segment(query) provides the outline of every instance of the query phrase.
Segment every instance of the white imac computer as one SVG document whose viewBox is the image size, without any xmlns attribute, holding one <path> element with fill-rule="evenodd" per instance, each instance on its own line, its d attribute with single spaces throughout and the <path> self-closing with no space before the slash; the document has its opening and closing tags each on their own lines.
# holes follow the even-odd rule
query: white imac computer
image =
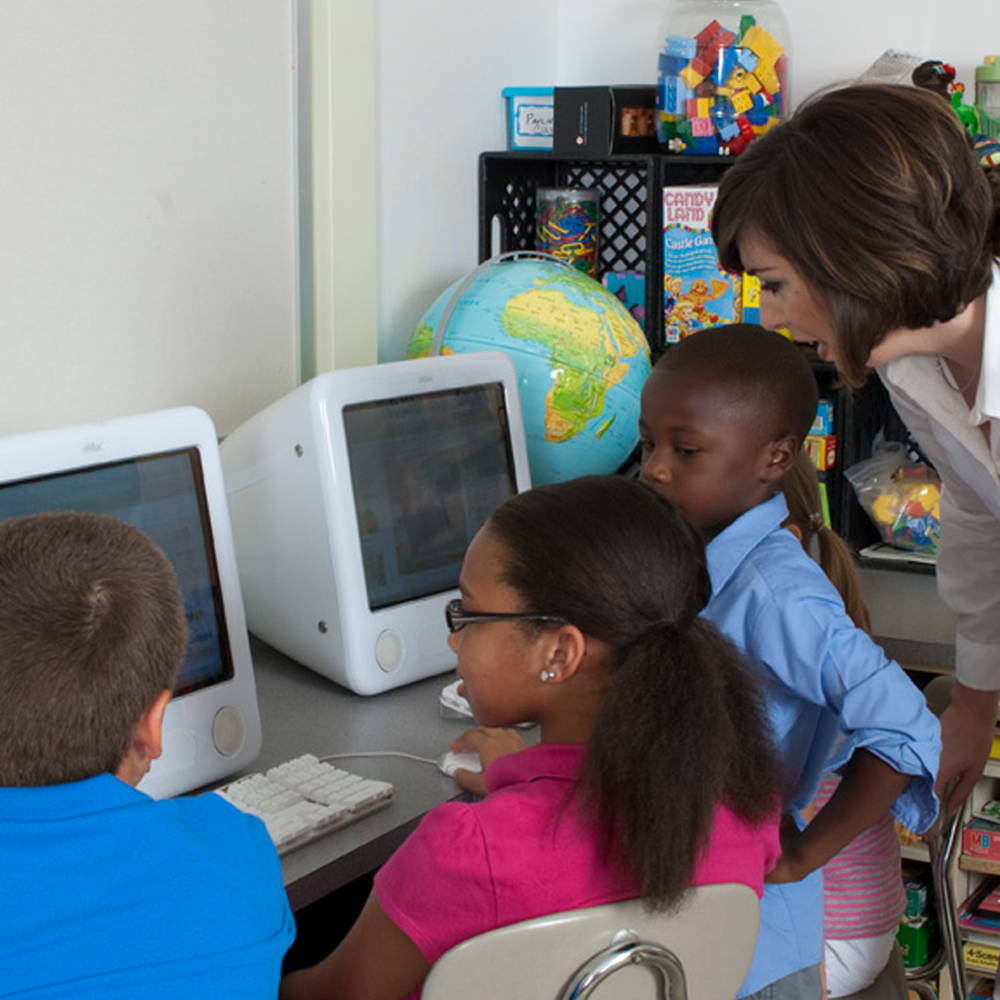
<svg viewBox="0 0 1000 1000">
<path fill-rule="evenodd" d="M 261 735 L 253 673 L 214 427 L 210 418 L 200 409 L 185 407 L 67 428 L 0 438 L 0 519 L 39 512 L 69 510 L 108 514 L 137 526 L 158 543 L 172 561 L 184 599 L 190 634 L 189 645 L 164 722 L 164 751 L 138 787 L 152 796 L 165 797 L 216 781 L 250 764 L 260 751 Z"/>
<path fill-rule="evenodd" d="M 530 484 L 514 365 L 503 352 L 486 351 L 433 357 L 330 372 L 314 378 L 247 421 L 221 443 L 221 456 L 250 631 L 293 659 L 357 693 L 373 694 L 454 668 L 443 613 L 446 602 L 455 597 L 464 550 L 497 505 Z"/>
</svg>

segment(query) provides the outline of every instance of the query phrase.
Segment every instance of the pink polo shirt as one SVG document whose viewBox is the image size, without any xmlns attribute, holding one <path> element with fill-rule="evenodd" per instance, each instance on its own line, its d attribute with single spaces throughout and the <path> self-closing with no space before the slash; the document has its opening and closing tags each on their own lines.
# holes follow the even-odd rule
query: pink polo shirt
<svg viewBox="0 0 1000 1000">
<path fill-rule="evenodd" d="M 411 938 L 431 965 L 448 949 L 475 935 L 533 917 L 632 898 L 638 895 L 626 875 L 601 861 L 594 833 L 578 823 L 575 803 L 570 802 L 586 747 L 546 744 L 496 759 L 485 775 L 490 794 L 476 803 L 445 803 L 434 808 L 376 875 L 374 886 L 380 904 L 391 920 Z M 693 885 L 732 882 L 745 883 L 762 895 L 764 874 L 774 866 L 779 854 L 777 818 L 755 829 L 720 806 L 710 841 L 696 870 Z"/>
</svg>

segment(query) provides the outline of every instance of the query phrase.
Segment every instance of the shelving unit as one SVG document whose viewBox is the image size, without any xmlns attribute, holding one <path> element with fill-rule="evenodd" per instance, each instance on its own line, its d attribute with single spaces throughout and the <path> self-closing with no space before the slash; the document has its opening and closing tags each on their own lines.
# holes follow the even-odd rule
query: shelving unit
<svg viewBox="0 0 1000 1000">
<path fill-rule="evenodd" d="M 633 270 L 645 273 L 646 334 L 654 361 L 665 348 L 663 306 L 663 187 L 668 185 L 717 183 L 733 161 L 727 156 L 616 155 L 603 158 L 576 158 L 540 152 L 485 152 L 479 159 L 479 261 L 505 252 L 535 249 L 535 192 L 538 187 L 559 186 L 600 190 L 599 276 L 612 271 Z M 833 526 L 857 550 L 878 540 L 878 535 L 841 474 L 847 466 L 868 455 L 877 430 L 884 427 L 887 437 L 901 439 L 902 425 L 877 378 L 853 394 L 841 386 L 833 364 L 816 360 L 812 363 L 821 395 L 833 399 L 838 447 L 837 465 L 825 476 Z"/>
</svg>

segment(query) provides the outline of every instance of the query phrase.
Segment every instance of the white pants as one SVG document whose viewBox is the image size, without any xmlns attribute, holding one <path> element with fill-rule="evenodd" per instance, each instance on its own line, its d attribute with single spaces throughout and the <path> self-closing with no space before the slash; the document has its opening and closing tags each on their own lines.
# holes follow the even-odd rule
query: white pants
<svg viewBox="0 0 1000 1000">
<path fill-rule="evenodd" d="M 825 945 L 825 965 L 828 996 L 834 998 L 846 996 L 857 992 L 872 984 L 886 964 L 896 938 L 895 930 L 880 936 L 845 940 L 826 940 Z"/>
</svg>

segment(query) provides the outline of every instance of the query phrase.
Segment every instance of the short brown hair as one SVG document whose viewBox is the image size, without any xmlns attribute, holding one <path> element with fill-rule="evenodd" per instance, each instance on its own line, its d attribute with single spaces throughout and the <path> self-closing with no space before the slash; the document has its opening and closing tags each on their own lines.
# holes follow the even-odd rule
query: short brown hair
<svg viewBox="0 0 1000 1000">
<path fill-rule="evenodd" d="M 969 138 L 949 104 L 929 91 L 904 86 L 861 84 L 823 93 L 804 103 L 789 120 L 752 143 L 723 176 L 713 214 L 712 231 L 723 266 L 734 272 L 744 270 L 736 240 L 750 230 L 770 243 L 818 293 L 829 311 L 835 331 L 839 365 L 850 385 L 864 382 L 869 352 L 894 328 L 920 329 L 951 318 L 990 286 L 992 260 L 1000 251 L 1000 229 L 992 188 L 971 150 Z"/>
<path fill-rule="evenodd" d="M 162 551 L 138 529 L 108 516 L 72 512 L 31 515 L 0 521 L 0 785 L 48 785 L 81 780 L 105 772 L 115 772 L 126 755 L 131 735 L 141 716 L 163 690 L 172 688 L 186 649 L 187 631 L 183 605 L 172 566 Z"/>
</svg>

